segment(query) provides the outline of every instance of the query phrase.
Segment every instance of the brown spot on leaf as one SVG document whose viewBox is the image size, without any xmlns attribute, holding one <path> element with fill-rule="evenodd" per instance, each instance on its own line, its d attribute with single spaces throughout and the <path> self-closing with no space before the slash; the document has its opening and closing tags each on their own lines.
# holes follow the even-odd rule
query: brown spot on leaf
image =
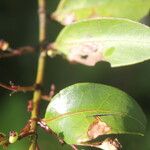
<svg viewBox="0 0 150 150">
<path fill-rule="evenodd" d="M 68 57 L 68 59 L 72 62 L 77 62 L 85 65 L 92 66 L 93 66 L 98 62 L 103 60 L 102 52 L 103 48 L 102 44 L 99 42 L 84 42 L 86 43 L 81 43 L 80 45 L 78 44 L 72 47 L 70 51 L 70 53 Z"/>
<path fill-rule="evenodd" d="M 94 121 L 89 127 L 87 134 L 90 139 L 94 139 L 98 137 L 99 136 L 104 135 L 110 132 L 111 130 L 111 129 L 106 123 L 101 121 L 99 117 L 96 117 Z"/>
</svg>

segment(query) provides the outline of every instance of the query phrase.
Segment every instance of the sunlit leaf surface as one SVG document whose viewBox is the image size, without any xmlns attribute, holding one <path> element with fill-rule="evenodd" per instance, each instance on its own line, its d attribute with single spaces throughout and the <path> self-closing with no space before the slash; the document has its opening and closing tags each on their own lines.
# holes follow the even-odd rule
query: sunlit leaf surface
<svg viewBox="0 0 150 150">
<path fill-rule="evenodd" d="M 46 111 L 45 118 L 44 118 L 49 127 L 61 137 L 69 144 L 76 144 L 81 145 L 85 142 L 97 138 L 98 136 L 110 134 L 134 134 L 143 135 L 144 133 L 146 121 L 145 116 L 143 112 L 137 103 L 132 98 L 122 91 L 118 89 L 108 86 L 102 84 L 86 83 L 79 83 L 66 88 L 59 92 L 52 100 L 49 104 Z"/>
</svg>

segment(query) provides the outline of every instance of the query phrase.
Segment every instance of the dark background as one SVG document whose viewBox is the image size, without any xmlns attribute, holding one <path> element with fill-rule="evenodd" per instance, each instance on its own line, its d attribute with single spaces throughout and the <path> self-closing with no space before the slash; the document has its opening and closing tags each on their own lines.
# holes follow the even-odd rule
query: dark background
<svg viewBox="0 0 150 150">
<path fill-rule="evenodd" d="M 146 62 L 135 65 L 119 68 L 110 68 L 109 63 L 99 63 L 94 67 L 88 67 L 81 65 L 70 65 L 67 61 L 60 57 L 55 57 L 57 58 L 47 60 L 46 72 L 44 84 L 45 84 L 44 91 L 47 92 L 51 84 L 54 83 L 58 91 L 67 86 L 79 82 L 91 82 L 102 83 L 114 86 L 119 88 L 123 90 L 133 97 L 141 106 L 146 114 L 146 115 L 150 122 L 150 118 L 150 61 L 146 61 Z M 4 39 L 9 42 L 11 46 L 15 48 L 18 47 L 28 45 L 38 45 L 38 29 L 37 6 L 37 2 L 34 0 L 0 0 L 0 39 Z M 8 133 L 10 130 L 14 130 L 18 131 L 24 126 L 30 115 L 27 111 L 27 101 L 32 98 L 32 93 L 16 93 L 9 97 L 10 91 L 0 88 L 0 132 Z M 11 81 L 17 85 L 21 85 L 25 86 L 33 84 L 36 76 L 36 72 L 38 53 L 33 54 L 35 55 L 26 55 L 24 56 L 0 60 L 0 82 L 9 83 Z M 150 123 L 148 121 L 146 133 L 144 137 L 134 136 L 121 136 L 121 140 L 123 144 L 123 150 L 150 150 Z M 63 147 L 52 137 L 46 134 L 41 130 L 39 132 L 39 144 L 42 150 L 64 150 L 68 149 L 67 146 Z M 63 27 L 54 21 L 48 23 L 48 28 L 47 37 L 50 42 L 54 41 L 60 30 Z M 10 146 L 7 150 L 27 150 L 29 145 L 29 140 L 25 139 Z M 48 12 L 54 11 L 58 3 L 58 0 L 47 1 Z M 48 102 L 42 102 L 41 107 L 41 116 L 44 116 L 44 112 Z M 143 21 L 148 24 L 149 22 L 148 17 Z"/>
</svg>

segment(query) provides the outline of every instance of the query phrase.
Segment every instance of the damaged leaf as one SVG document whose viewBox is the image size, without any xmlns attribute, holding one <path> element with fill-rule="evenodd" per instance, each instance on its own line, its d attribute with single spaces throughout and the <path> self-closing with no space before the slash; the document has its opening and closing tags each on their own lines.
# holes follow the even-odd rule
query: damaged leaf
<svg viewBox="0 0 150 150">
<path fill-rule="evenodd" d="M 69 144 L 84 145 L 88 142 L 98 137 L 99 136 L 113 134 L 132 134 L 143 135 L 145 130 L 146 120 L 145 116 L 143 112 L 137 103 L 132 98 L 122 91 L 118 89 L 108 86 L 102 84 L 88 83 L 79 83 L 66 88 L 61 91 L 55 96 L 52 99 L 47 108 L 44 120 L 51 129 L 66 142 Z"/>
<path fill-rule="evenodd" d="M 111 133 L 111 127 L 109 127 L 106 123 L 101 121 L 99 117 L 96 117 L 94 121 L 89 127 L 87 134 L 89 138 L 90 140 L 91 138 L 91 140 L 96 138 L 101 135 L 105 135 L 106 134 Z"/>
<path fill-rule="evenodd" d="M 67 25 L 72 23 L 73 22 L 78 21 L 84 19 L 100 17 L 115 17 L 128 18 L 132 20 L 139 20 L 149 12 L 150 8 L 150 4 L 149 0 L 122 0 L 124 1 L 118 0 L 61 0 L 57 9 L 52 15 L 52 18 L 58 21 L 64 25 Z"/>
<path fill-rule="evenodd" d="M 150 59 L 150 27 L 126 19 L 106 18 L 101 19 L 96 19 L 79 22 L 75 23 L 64 28 L 56 40 L 51 46 L 59 52 L 59 53 L 64 55 L 69 61 L 79 63 L 90 66 L 94 66 L 98 62 L 102 61 L 106 61 L 110 63 L 112 67 L 116 67 L 129 65 L 145 61 Z"/>
</svg>

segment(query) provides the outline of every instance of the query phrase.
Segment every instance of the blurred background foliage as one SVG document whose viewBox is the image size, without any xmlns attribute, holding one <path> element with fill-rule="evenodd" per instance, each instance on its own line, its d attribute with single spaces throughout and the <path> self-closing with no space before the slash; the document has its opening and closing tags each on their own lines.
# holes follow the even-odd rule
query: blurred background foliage
<svg viewBox="0 0 150 150">
<path fill-rule="evenodd" d="M 135 65 L 125 67 L 121 68 L 110 68 L 110 65 L 107 63 L 99 63 L 94 67 L 87 67 L 82 65 L 76 64 L 72 65 L 62 58 L 61 57 L 57 57 L 53 59 L 47 59 L 47 64 L 44 85 L 44 92 L 47 93 L 51 84 L 54 83 L 56 86 L 57 92 L 67 86 L 79 82 L 91 82 L 102 83 L 117 87 L 123 90 L 132 96 L 141 106 L 146 114 L 148 119 L 147 130 L 144 137 L 121 135 L 120 139 L 123 145 L 123 150 L 150 150 L 150 101 L 150 61 L 145 62 Z M 0 0 L 0 39 L 4 39 L 9 42 L 12 47 L 16 48 L 21 46 L 30 45 L 38 45 L 38 28 L 37 5 L 37 1 L 33 0 Z M 14 130 L 19 131 L 25 124 L 29 118 L 29 114 L 27 111 L 27 103 L 32 97 L 32 93 L 16 93 L 10 96 L 10 91 L 0 88 L 0 132 L 3 132 L 7 134 L 10 130 Z M 15 83 L 15 85 L 30 85 L 34 83 L 36 72 L 38 53 L 34 53 L 36 54 L 0 60 L 0 82 L 9 83 L 11 81 Z M 52 136 L 45 134 L 40 128 L 38 140 L 41 150 L 64 150 L 71 149 L 67 146 L 62 147 Z M 52 21 L 47 23 L 48 29 L 47 33 L 48 41 L 54 41 L 59 32 L 62 27 L 61 25 L 54 21 Z M 29 139 L 27 138 L 10 146 L 7 150 L 27 150 L 29 145 Z M 47 0 L 47 10 L 49 13 L 54 11 L 59 1 L 60 0 Z M 41 119 L 43 116 L 48 102 L 41 102 Z M 144 21 L 147 25 L 150 23 L 149 17 L 145 17 Z M 93 148 L 87 148 L 89 150 Z"/>
</svg>

